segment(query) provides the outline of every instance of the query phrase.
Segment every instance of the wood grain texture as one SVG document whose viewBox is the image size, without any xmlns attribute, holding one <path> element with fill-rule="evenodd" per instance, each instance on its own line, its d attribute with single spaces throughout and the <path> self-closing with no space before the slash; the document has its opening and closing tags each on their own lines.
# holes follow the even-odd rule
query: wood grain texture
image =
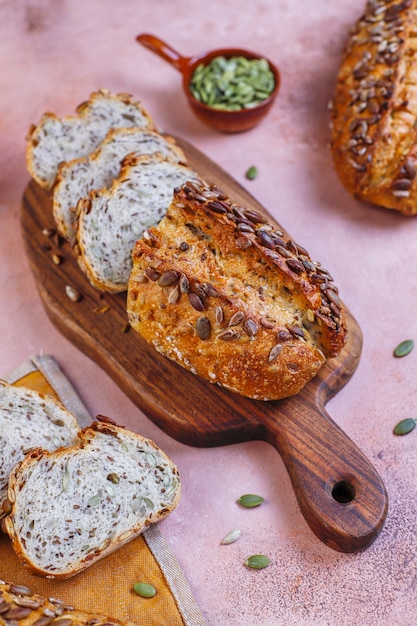
<svg viewBox="0 0 417 626">
<path fill-rule="evenodd" d="M 346 347 L 338 357 L 327 362 L 316 376 L 297 396 L 280 401 L 266 402 L 250 400 L 202 380 L 160 355 L 133 331 L 124 332 L 127 321 L 126 308 L 126 294 L 101 294 L 90 285 L 78 266 L 74 253 L 69 244 L 47 236 L 43 231 L 54 227 L 50 197 L 32 180 L 24 192 L 21 216 L 21 226 L 29 260 L 43 304 L 53 324 L 75 345 L 108 373 L 129 398 L 162 429 L 172 437 L 193 446 L 216 446 L 257 439 L 271 443 L 281 455 L 288 472 L 303 515 L 313 532 L 327 545 L 342 552 L 355 552 L 365 549 L 377 538 L 385 520 L 388 504 L 385 488 L 376 470 L 360 450 L 332 420 L 325 409 L 326 402 L 347 383 L 355 371 L 360 358 L 362 343 L 361 330 L 350 312 L 346 311 L 349 336 Z M 214 182 L 238 202 L 267 214 L 264 208 L 242 187 L 224 171 L 186 142 L 178 140 L 193 167 L 209 182 Z M 69 299 L 65 291 L 67 284 L 74 287 L 83 295 L 77 303 Z M 62 263 L 56 265 L 52 259 L 54 253 L 62 256 Z"/>
</svg>

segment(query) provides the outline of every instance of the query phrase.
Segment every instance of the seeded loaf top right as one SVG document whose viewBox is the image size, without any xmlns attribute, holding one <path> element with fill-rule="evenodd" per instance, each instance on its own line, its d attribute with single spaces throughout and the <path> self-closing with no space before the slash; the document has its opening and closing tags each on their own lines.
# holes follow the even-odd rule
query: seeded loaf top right
<svg viewBox="0 0 417 626">
<path fill-rule="evenodd" d="M 331 149 L 336 171 L 345 188 L 357 198 L 375 205 L 398 211 L 406 215 L 417 215 L 417 66 L 416 62 L 417 42 L 417 0 L 368 0 L 363 14 L 357 22 L 344 52 L 331 105 Z"/>
<path fill-rule="evenodd" d="M 316 374 L 327 358 L 338 355 L 344 346 L 347 335 L 344 312 L 332 276 L 318 263 L 313 262 L 307 251 L 274 226 L 256 211 L 236 205 L 225 193 L 213 186 L 189 182 L 175 190 L 173 200 L 165 216 L 156 227 L 149 228 L 137 242 L 133 251 L 133 266 L 128 289 L 127 308 L 130 325 L 162 354 L 203 378 L 245 396 L 260 400 L 275 400 L 296 394 Z"/>
</svg>

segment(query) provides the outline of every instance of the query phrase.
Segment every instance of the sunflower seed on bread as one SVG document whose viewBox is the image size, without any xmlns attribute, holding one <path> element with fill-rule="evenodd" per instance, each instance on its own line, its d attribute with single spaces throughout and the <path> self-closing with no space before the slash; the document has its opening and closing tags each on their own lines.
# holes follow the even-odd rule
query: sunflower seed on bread
<svg viewBox="0 0 417 626">
<path fill-rule="evenodd" d="M 62 163 L 59 167 L 57 177 L 53 189 L 53 215 L 59 231 L 67 239 L 74 237 L 76 229 L 76 209 L 78 202 L 81 198 L 87 197 L 90 191 L 109 188 L 113 180 L 117 178 L 120 173 L 122 160 L 129 154 L 141 155 L 158 153 L 163 157 L 178 162 L 186 163 L 186 158 L 183 152 L 175 143 L 173 138 L 146 128 L 135 127 L 133 128 L 121 128 L 111 129 L 102 142 L 90 155 Z"/>
<path fill-rule="evenodd" d="M 127 310 L 130 325 L 161 353 L 202 378 L 248 397 L 261 400 L 280 399 L 297 393 L 316 374 L 327 358 L 338 355 L 346 342 L 346 329 L 344 312 L 332 277 L 320 264 L 312 261 L 307 251 L 271 224 L 257 211 L 237 205 L 223 192 L 213 187 L 188 182 L 174 192 L 174 198 L 164 218 L 134 245 L 133 268 L 128 287 Z"/>
<path fill-rule="evenodd" d="M 0 381 L 0 504 L 6 498 L 10 473 L 14 466 L 23 459 L 26 451 L 31 448 L 40 446 L 48 450 L 54 450 L 63 446 L 71 445 L 76 441 L 79 427 L 75 416 L 66 410 L 59 401 L 51 396 L 44 396 L 32 390 L 21 387 L 10 385 L 4 381 Z"/>
<path fill-rule="evenodd" d="M 14 468 L 10 477 L 8 495 L 11 511 L 3 521 L 17 555 L 32 573 L 50 578 L 65 579 L 78 573 L 140 534 L 150 525 L 166 517 L 177 506 L 180 496 L 180 482 L 178 470 L 169 458 L 150 440 L 110 423 L 96 422 L 80 432 L 78 442 L 71 447 L 52 452 L 36 449 L 27 454 L 24 460 Z"/>
<path fill-rule="evenodd" d="M 53 113 L 45 113 L 38 124 L 31 127 L 27 137 L 26 162 L 30 173 L 40 186 L 46 189 L 51 189 L 55 181 L 59 164 L 65 162 L 88 155 L 100 144 L 111 128 L 145 127 L 151 129 L 155 128 L 154 122 L 149 114 L 140 103 L 128 94 L 112 94 L 107 90 L 103 89 L 91 94 L 88 101 L 78 106 L 74 116 L 59 117 Z"/>
<path fill-rule="evenodd" d="M 165 159 L 157 155 L 128 156 L 124 161 L 120 175 L 112 184 L 110 189 L 91 192 L 88 198 L 82 199 L 78 206 L 78 221 L 77 240 L 80 252 L 79 263 L 93 286 L 102 291 L 119 292 L 126 290 L 132 266 L 131 254 L 136 241 L 148 227 L 158 223 L 165 213 L 173 197 L 174 188 L 189 180 L 198 180 L 197 174 L 185 165 Z"/>
<path fill-rule="evenodd" d="M 0 626 L 8 626 L 15 624 L 22 624 L 26 626 L 38 626 L 58 623 L 69 626 L 134 626 L 133 622 L 119 620 L 93 612 L 84 611 L 67 604 L 62 600 L 54 597 L 48 598 L 35 593 L 28 586 L 0 580 Z"/>
<path fill-rule="evenodd" d="M 417 0 L 368 0 L 360 17 L 353 28 L 342 57 L 331 107 L 331 151 L 336 171 L 344 187 L 353 195 L 362 201 L 410 215 L 417 215 L 417 71 L 415 62 L 417 51 Z"/>
</svg>

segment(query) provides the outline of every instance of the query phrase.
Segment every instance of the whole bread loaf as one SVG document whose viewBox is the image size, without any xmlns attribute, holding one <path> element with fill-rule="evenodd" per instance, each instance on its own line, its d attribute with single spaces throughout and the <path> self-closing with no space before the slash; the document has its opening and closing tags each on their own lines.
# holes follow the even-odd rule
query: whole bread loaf
<svg viewBox="0 0 417 626">
<path fill-rule="evenodd" d="M 415 61 L 417 49 L 417 0 L 368 0 L 364 13 L 356 23 L 343 55 L 331 108 L 331 124 L 332 132 L 331 149 L 336 170 L 342 183 L 351 194 L 364 201 L 409 215 L 417 215 L 417 66 Z"/>
<path fill-rule="evenodd" d="M 65 579 L 77 574 L 144 531 L 146 527 L 166 517 L 177 505 L 180 495 L 180 481 L 177 468 L 153 442 L 114 424 L 103 422 L 97 422 L 79 432 L 77 444 L 51 453 L 39 448 L 31 451 L 13 470 L 10 477 L 7 500 L 10 512 L 3 522 L 17 556 L 32 573 L 50 578 Z"/>
<path fill-rule="evenodd" d="M 27 136 L 26 160 L 28 170 L 32 177 L 45 189 L 51 189 L 56 178 L 59 164 L 65 162 L 88 155 L 98 146 L 105 137 L 110 129 L 123 127 L 145 127 L 154 130 L 154 122 L 149 114 L 138 101 L 128 94 L 112 94 L 107 90 L 103 89 L 91 94 L 88 101 L 79 105 L 76 110 L 76 115 L 61 118 L 53 113 L 45 113 L 37 125 L 32 125 Z"/>
<path fill-rule="evenodd" d="M 174 198 L 166 214 L 157 227 L 150 228 L 136 244 L 133 253 L 133 266 L 128 289 L 127 309 L 130 325 L 161 353 L 195 374 L 245 396 L 262 400 L 272 400 L 294 395 L 315 375 L 327 358 L 339 354 L 346 341 L 345 319 L 337 288 L 328 272 L 318 263 L 314 263 L 305 249 L 293 241 L 256 211 L 236 205 L 221 191 L 214 187 L 188 182 L 175 191 Z"/>
<path fill-rule="evenodd" d="M 77 239 L 79 250 L 79 263 L 93 286 L 102 291 L 119 292 L 126 291 L 132 266 L 132 251 L 136 241 L 148 227 L 158 223 L 165 213 L 172 199 L 174 189 L 189 179 L 198 180 L 196 173 L 183 164 L 162 158 L 160 154 L 137 156 L 129 155 L 124 161 L 120 176 L 114 180 L 110 188 L 91 192 L 88 198 L 82 199 L 78 206 L 78 222 Z"/>
<path fill-rule="evenodd" d="M 54 450 L 63 446 L 73 445 L 77 438 L 79 427 L 75 416 L 66 410 L 59 401 L 51 396 L 44 396 L 32 390 L 12 385 L 0 380 L 0 504 L 6 498 L 9 475 L 15 465 L 23 459 L 27 450 L 34 447 L 42 447 L 48 450 Z M 5 513 L 0 511 L 0 518 Z"/>
<path fill-rule="evenodd" d="M 23 626 L 48 626 L 48 624 L 66 626 L 134 626 L 133 622 L 119 620 L 96 613 L 84 611 L 67 604 L 58 598 L 53 597 L 47 598 L 35 593 L 27 586 L 4 581 L 0 581 L 0 626 L 9 626 L 19 624 Z"/>
<path fill-rule="evenodd" d="M 159 153 L 162 157 L 178 162 L 186 163 L 186 158 L 183 152 L 175 143 L 173 138 L 146 128 L 132 127 L 111 129 L 100 145 L 90 155 L 62 163 L 59 167 L 53 190 L 53 215 L 59 231 L 66 239 L 71 239 L 75 236 L 76 228 L 76 208 L 79 200 L 88 196 L 90 191 L 110 188 L 113 180 L 119 176 L 122 160 L 129 154 L 138 155 Z"/>
</svg>

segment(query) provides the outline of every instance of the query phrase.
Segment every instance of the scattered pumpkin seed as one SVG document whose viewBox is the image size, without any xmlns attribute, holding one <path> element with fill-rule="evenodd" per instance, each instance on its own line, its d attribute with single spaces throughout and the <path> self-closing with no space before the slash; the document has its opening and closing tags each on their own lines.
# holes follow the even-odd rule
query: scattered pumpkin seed
<svg viewBox="0 0 417 626">
<path fill-rule="evenodd" d="M 96 307 L 93 311 L 93 313 L 98 314 L 102 314 L 108 312 L 110 309 L 110 307 L 106 305 L 105 305 L 101 307 Z"/>
<path fill-rule="evenodd" d="M 133 585 L 133 589 L 135 593 L 141 597 L 146 598 L 151 598 L 155 596 L 156 592 L 156 588 L 152 585 L 148 583 L 142 582 L 138 582 Z"/>
<path fill-rule="evenodd" d="M 404 435 L 410 433 L 415 427 L 417 423 L 415 419 L 411 418 L 406 418 L 402 420 L 394 427 L 393 433 L 396 435 Z"/>
<path fill-rule="evenodd" d="M 226 545 L 232 544 L 233 543 L 238 540 L 241 534 L 241 530 L 235 530 L 230 532 L 225 536 L 221 542 L 221 544 Z"/>
<path fill-rule="evenodd" d="M 267 60 L 263 58 L 249 59 L 243 56 L 233 56 L 229 58 L 219 55 L 211 60 L 207 65 L 199 64 L 194 71 L 190 81 L 189 88 L 193 96 L 200 102 L 216 109 L 230 111 L 254 107 L 270 96 L 275 86 L 275 78 Z"/>
<path fill-rule="evenodd" d="M 250 180 L 254 180 L 258 175 L 258 170 L 256 166 L 252 166 L 250 167 L 249 167 L 245 174 L 246 178 Z"/>
<path fill-rule="evenodd" d="M 237 499 L 237 503 L 240 505 L 245 508 L 253 508 L 258 506 L 264 502 L 264 497 L 253 494 L 246 494 Z"/>
<path fill-rule="evenodd" d="M 409 340 L 405 340 L 400 343 L 395 349 L 393 355 L 398 358 L 403 357 L 407 355 L 413 350 L 414 346 L 414 341 L 410 339 Z"/>
<path fill-rule="evenodd" d="M 270 564 L 270 559 L 268 556 L 260 554 L 256 554 L 251 556 L 247 558 L 244 564 L 248 567 L 254 569 L 262 569 L 266 567 Z"/>
</svg>

